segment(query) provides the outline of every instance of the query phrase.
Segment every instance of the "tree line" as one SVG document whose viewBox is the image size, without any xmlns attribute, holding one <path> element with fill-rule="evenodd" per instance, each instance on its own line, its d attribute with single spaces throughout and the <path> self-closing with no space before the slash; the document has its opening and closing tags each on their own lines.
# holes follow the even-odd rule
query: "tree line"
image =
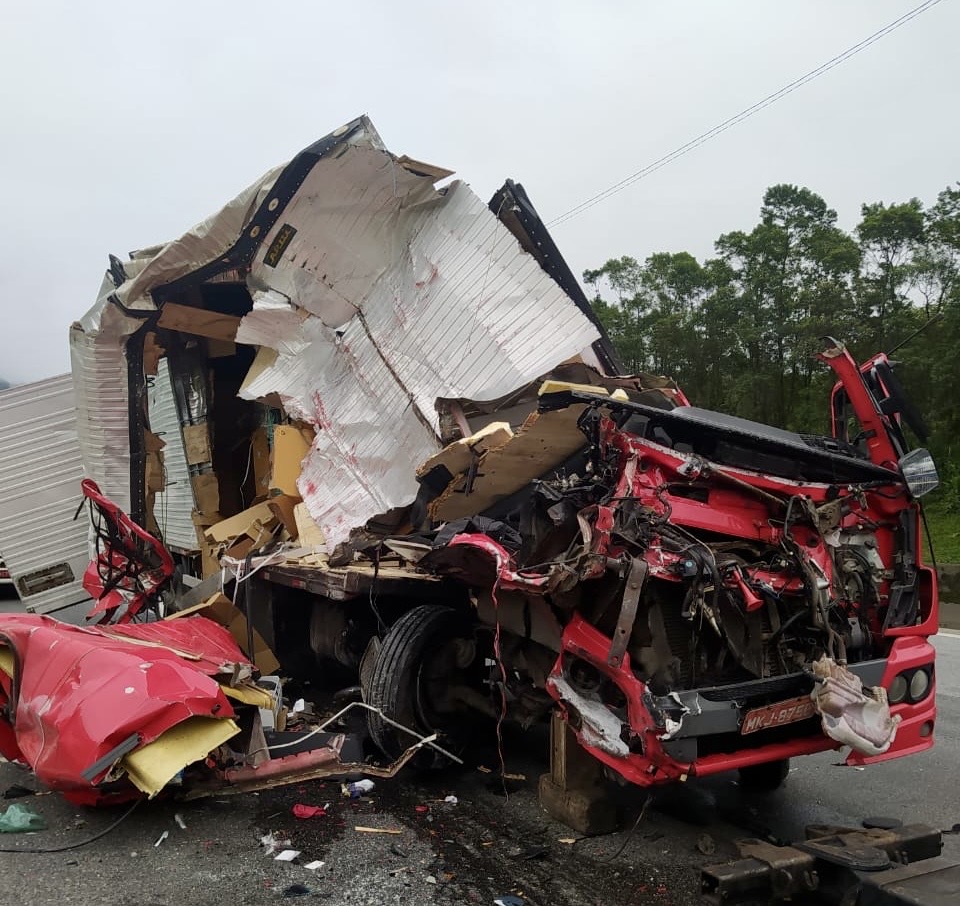
<svg viewBox="0 0 960 906">
<path fill-rule="evenodd" d="M 836 226 L 837 215 L 819 195 L 807 188 L 784 184 L 771 186 L 764 194 L 758 223 L 749 231 L 726 232 L 715 241 L 715 256 L 701 262 L 687 252 L 657 252 L 642 262 L 628 256 L 609 260 L 600 268 L 583 272 L 584 282 L 593 289 L 593 305 L 629 370 L 667 374 L 676 380 L 694 404 L 806 433 L 829 433 L 829 394 L 833 374 L 814 358 L 824 335 L 843 340 L 859 360 L 907 341 L 893 356 L 901 382 L 930 427 L 929 447 L 938 460 L 944 490 L 938 495 L 944 505 L 960 510 L 960 186 L 945 188 L 929 208 L 916 198 L 896 204 L 863 204 L 859 223 L 851 234 Z"/>
</svg>

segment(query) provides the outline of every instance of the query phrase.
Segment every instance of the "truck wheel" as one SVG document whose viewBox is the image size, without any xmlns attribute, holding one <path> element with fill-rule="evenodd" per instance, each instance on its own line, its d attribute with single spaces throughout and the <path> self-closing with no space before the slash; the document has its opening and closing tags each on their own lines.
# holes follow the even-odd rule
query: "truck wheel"
<svg viewBox="0 0 960 906">
<path fill-rule="evenodd" d="M 457 724 L 457 705 L 445 695 L 452 684 L 475 659 L 476 647 L 471 635 L 469 622 L 461 612 L 442 606 L 424 604 L 404 614 L 390 629 L 376 658 L 369 686 L 368 704 L 381 710 L 386 717 L 425 736 Z M 395 759 L 416 742 L 416 738 L 390 725 L 377 714 L 370 712 L 367 718 L 372 739 L 388 758 Z M 415 762 L 422 767 L 439 767 L 448 761 L 433 750 L 425 748 Z"/>
<path fill-rule="evenodd" d="M 743 767 L 739 769 L 740 784 L 742 788 L 754 792 L 772 792 L 780 788 L 788 776 L 790 762 L 789 758 Z"/>
</svg>

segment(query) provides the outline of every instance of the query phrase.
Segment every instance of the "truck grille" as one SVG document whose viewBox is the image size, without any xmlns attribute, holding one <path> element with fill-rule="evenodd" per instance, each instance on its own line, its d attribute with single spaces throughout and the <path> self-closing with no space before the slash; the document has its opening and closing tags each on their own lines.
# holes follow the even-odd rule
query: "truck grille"
<svg viewBox="0 0 960 906">
<path fill-rule="evenodd" d="M 710 701 L 724 702 L 731 701 L 752 702 L 758 699 L 769 699 L 773 701 L 799 696 L 811 692 L 814 684 L 812 677 L 801 672 L 769 679 L 748 681 L 696 690 L 702 697 Z"/>
</svg>

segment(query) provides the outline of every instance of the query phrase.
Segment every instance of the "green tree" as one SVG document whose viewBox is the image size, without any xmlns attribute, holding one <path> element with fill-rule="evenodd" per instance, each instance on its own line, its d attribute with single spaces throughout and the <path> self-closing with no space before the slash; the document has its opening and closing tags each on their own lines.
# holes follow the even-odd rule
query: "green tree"
<svg viewBox="0 0 960 906">
<path fill-rule="evenodd" d="M 583 274 L 595 293 L 594 305 L 631 371 L 654 371 L 675 377 L 693 403 L 802 431 L 825 433 L 831 374 L 814 359 L 824 334 L 845 340 L 861 359 L 899 344 L 933 318 L 938 319 L 902 349 L 901 381 L 931 427 L 928 445 L 937 457 L 947 490 L 940 498 L 960 511 L 960 281 L 960 185 L 946 188 L 927 211 L 918 199 L 892 204 L 865 204 L 853 236 L 836 227 L 836 213 L 811 189 L 784 184 L 770 187 L 764 195 L 755 227 L 724 233 L 716 242 L 717 257 L 701 263 L 687 252 L 656 253 L 641 263 L 629 256 L 609 260 L 603 267 Z"/>
<path fill-rule="evenodd" d="M 886 205 L 882 202 L 862 205 L 861 221 L 856 230 L 863 256 L 863 266 L 858 285 L 859 313 L 865 328 L 863 339 L 873 348 L 882 349 L 890 345 L 891 338 L 909 331 L 917 323 L 909 294 L 916 277 L 913 257 L 922 249 L 925 233 L 925 221 L 922 203 L 915 198 L 906 203 Z"/>
<path fill-rule="evenodd" d="M 804 403 L 815 374 L 812 357 L 820 336 L 826 333 L 846 334 L 850 325 L 852 285 L 861 256 L 855 242 L 835 225 L 837 215 L 820 196 L 808 189 L 785 184 L 771 187 L 764 195 L 759 224 L 749 233 L 737 231 L 720 236 L 716 245 L 719 255 L 731 268 L 740 298 L 740 335 L 749 370 L 739 378 L 739 410 L 757 420 L 809 430 L 822 429 L 822 416 Z"/>
</svg>

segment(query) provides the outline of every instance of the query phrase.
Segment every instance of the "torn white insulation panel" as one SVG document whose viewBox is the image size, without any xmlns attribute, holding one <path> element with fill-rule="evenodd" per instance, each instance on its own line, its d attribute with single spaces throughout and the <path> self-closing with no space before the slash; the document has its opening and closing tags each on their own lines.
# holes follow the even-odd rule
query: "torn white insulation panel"
<svg viewBox="0 0 960 906">
<path fill-rule="evenodd" d="M 276 392 L 291 413 L 320 427 L 298 486 L 306 503 L 331 544 L 343 539 L 350 528 L 385 510 L 411 502 L 416 494 L 415 467 L 438 449 L 436 398 L 495 399 L 525 384 L 586 347 L 597 337 L 595 328 L 465 184 L 455 183 L 436 204 L 407 206 L 392 195 L 394 176 L 384 171 L 387 195 L 367 189 L 368 214 L 351 218 L 352 250 L 359 249 L 361 261 L 331 254 L 326 236 L 311 237 L 314 223 L 329 229 L 326 220 L 302 210 L 290 262 L 258 271 L 258 278 L 283 285 L 312 316 L 301 322 L 290 312 L 276 309 L 275 289 L 242 321 L 237 340 L 272 345 L 280 355 L 242 391 L 249 399 Z M 341 187 L 349 170 L 349 158 L 356 153 L 365 179 L 374 178 L 361 149 L 350 149 L 330 177 Z M 380 220 L 393 208 L 394 233 L 382 237 Z M 274 330 L 282 321 L 290 330 L 278 337 L 263 326 L 269 317 Z M 354 313 L 342 306 L 347 292 Z M 314 197 L 328 197 L 317 184 Z M 323 327 L 320 321 L 340 327 L 337 331 Z"/>
<path fill-rule="evenodd" d="M 436 398 L 495 399 L 525 385 L 560 363 L 587 350 L 598 330 L 479 198 L 458 181 L 438 192 L 432 175 L 386 152 L 371 122 L 362 117 L 325 138 L 241 194 L 223 210 L 175 242 L 137 257 L 134 274 L 115 290 L 117 303 L 149 312 L 155 298 L 187 298 L 171 294 L 171 280 L 181 287 L 229 271 L 246 280 L 254 305 L 238 326 L 237 342 L 261 347 L 240 394 L 246 398 L 279 398 L 287 412 L 320 428 L 298 483 L 307 507 L 332 546 L 373 515 L 411 502 L 417 493 L 416 467 L 438 449 Z M 132 332 L 102 330 L 120 312 L 102 297 L 75 340 L 78 349 L 89 343 L 121 346 Z M 100 389 L 78 387 L 78 394 L 97 395 Z M 111 480 L 104 489 L 114 496 L 119 489 Z M 118 368 L 112 380 L 126 381 Z"/>
</svg>

